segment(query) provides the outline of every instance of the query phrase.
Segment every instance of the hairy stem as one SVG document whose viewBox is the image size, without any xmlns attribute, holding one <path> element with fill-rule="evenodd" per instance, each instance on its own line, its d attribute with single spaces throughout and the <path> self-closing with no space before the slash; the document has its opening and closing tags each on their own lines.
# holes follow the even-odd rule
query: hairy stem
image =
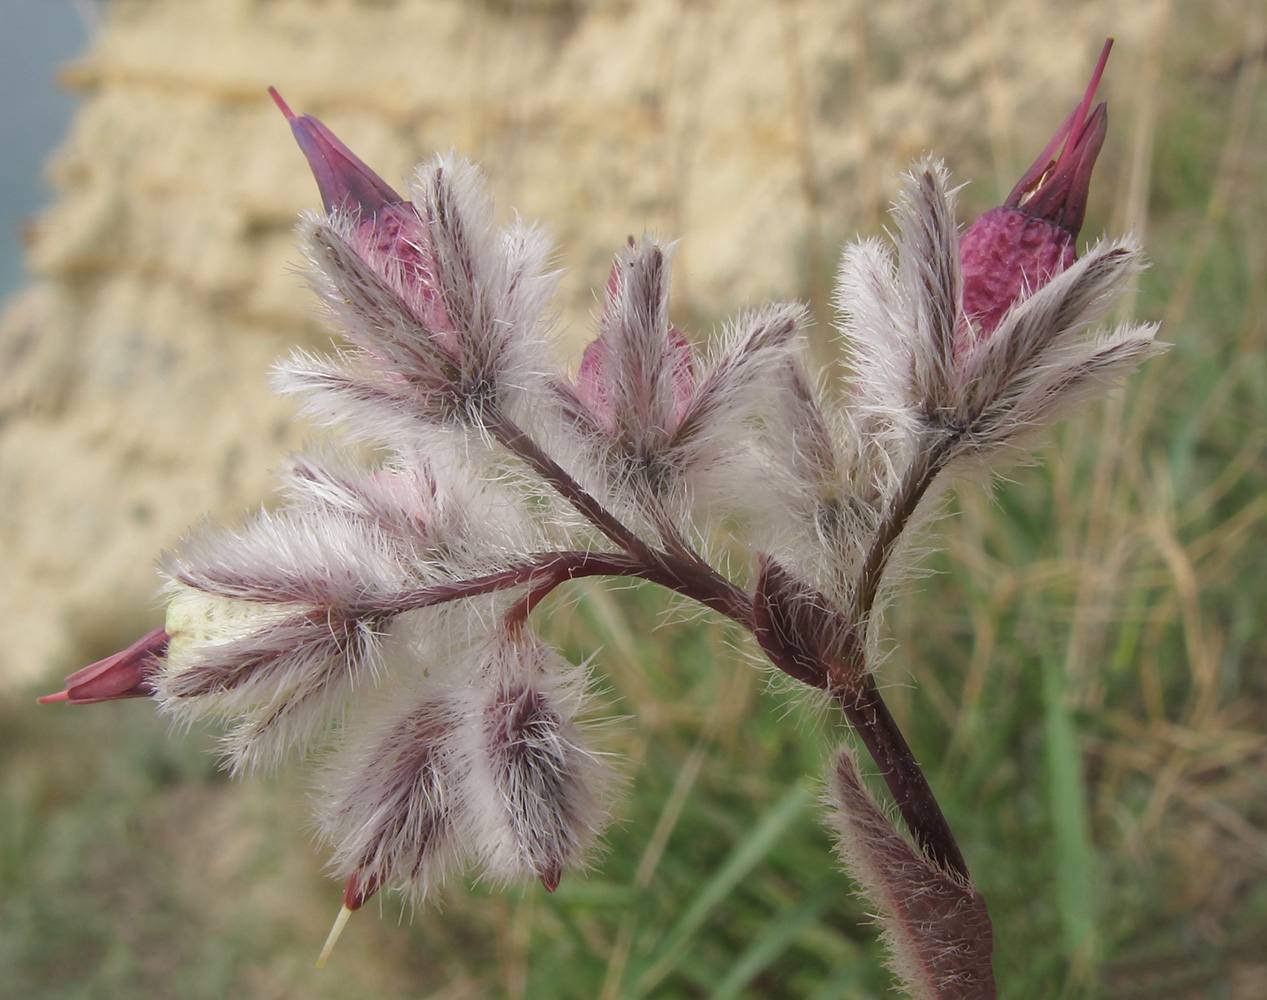
<svg viewBox="0 0 1267 1000">
<path fill-rule="evenodd" d="M 390 611 L 420 608 L 524 585 L 530 589 L 507 615 L 508 625 L 520 625 L 543 598 L 564 581 L 594 576 L 639 577 L 691 598 L 755 632 L 752 597 L 716 571 L 672 530 L 663 540 L 670 551 L 655 550 L 601 505 L 523 430 L 500 415 L 488 425 L 495 438 L 532 468 L 624 552 L 557 552 L 545 554 L 524 565 L 468 580 L 435 585 L 399 595 Z M 924 775 L 866 668 L 865 643 L 859 640 L 847 645 L 845 671 L 828 670 L 838 703 L 874 759 L 909 829 L 923 851 L 944 869 L 968 880 L 967 866 Z M 856 595 L 854 620 L 861 623 L 869 617 L 885 568 L 901 534 L 949 456 L 951 439 L 946 439 L 926 451 L 923 459 L 910 466 L 882 521 L 866 559 Z M 774 660 L 778 668 L 807 684 L 805 677 Z"/>
<path fill-rule="evenodd" d="M 626 552 L 558 551 L 541 554 L 518 566 L 472 578 L 435 584 L 401 592 L 363 612 L 367 615 L 397 614 L 522 586 L 530 588 L 523 608 L 511 610 L 512 619 L 525 617 L 554 587 L 571 580 L 597 576 L 634 577 L 648 580 L 688 597 L 752 630 L 754 626 L 750 596 L 704 563 L 684 560 L 645 546 L 647 558 Z"/>
<path fill-rule="evenodd" d="M 969 873 L 963 856 L 936 799 L 904 737 L 881 697 L 871 674 L 867 673 L 860 682 L 850 689 L 837 691 L 836 697 L 844 713 L 859 735 L 876 764 L 906 824 L 922 851 L 943 869 L 968 882 Z"/>
<path fill-rule="evenodd" d="M 906 470 L 900 487 L 889 503 L 866 556 L 855 593 L 853 619 L 858 622 L 866 622 L 870 617 L 884 572 L 903 532 L 907 527 L 919 504 L 950 458 L 954 441 L 954 437 L 945 437 L 929 446 Z"/>
<path fill-rule="evenodd" d="M 389 602 L 374 605 L 374 613 L 394 614 L 429 607 L 526 585 L 535 591 L 546 585 L 550 589 L 568 580 L 592 576 L 623 576 L 640 575 L 641 562 L 627 553 L 615 553 L 580 551 L 557 551 L 538 555 L 521 565 L 492 573 L 466 579 L 435 584 L 394 594 Z"/>
<path fill-rule="evenodd" d="M 489 417 L 486 426 L 495 439 L 512 453 L 521 459 L 615 544 L 628 552 L 647 558 L 651 557 L 652 549 L 628 527 L 603 507 L 601 503 L 572 478 L 535 440 L 505 415 L 498 412 Z"/>
<path fill-rule="evenodd" d="M 865 642 L 854 648 L 860 662 L 850 664 L 850 674 L 859 680 L 838 689 L 836 698 L 875 762 L 918 846 L 940 866 L 968 881 L 967 865 L 923 772 L 883 700 L 865 661 Z M 854 620 L 867 629 L 883 576 L 898 542 L 927 492 L 952 455 L 956 436 L 948 435 L 931 444 L 907 469 L 899 489 L 891 500 L 865 558 L 854 600 Z"/>
<path fill-rule="evenodd" d="M 607 537 L 637 560 L 638 569 L 612 575 L 636 576 L 653 581 L 691 598 L 752 629 L 751 598 L 711 567 L 673 529 L 664 541 L 672 551 L 666 552 L 655 549 L 611 513 L 576 481 L 529 435 L 502 413 L 491 416 L 487 425 L 496 440 L 526 463 Z M 601 571 L 587 575 L 603 575 Z"/>
</svg>

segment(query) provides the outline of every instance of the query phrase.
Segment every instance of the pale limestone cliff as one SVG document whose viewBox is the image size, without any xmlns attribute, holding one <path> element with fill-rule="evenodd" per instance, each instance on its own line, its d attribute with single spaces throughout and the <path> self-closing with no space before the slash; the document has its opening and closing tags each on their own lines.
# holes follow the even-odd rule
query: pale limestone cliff
<svg viewBox="0 0 1267 1000">
<path fill-rule="evenodd" d="M 431 151 L 457 147 L 483 162 L 500 210 L 550 222 L 568 273 L 559 307 L 573 345 L 580 342 L 611 254 L 629 232 L 683 236 L 676 262 L 675 308 L 685 324 L 709 326 L 729 311 L 771 297 L 807 297 L 824 314 L 826 282 L 841 239 L 878 227 L 898 169 L 926 148 L 947 156 L 960 179 L 977 178 L 965 201 L 980 209 L 998 198 L 1072 104 L 1106 33 L 1119 37 L 1107 90 L 1116 108 L 1131 105 L 1147 85 L 1156 4 L 1076 5 L 1054 0 L 900 0 L 714 0 L 444 2 L 440 0 L 116 0 L 97 42 L 65 76 L 83 104 L 49 171 L 57 199 L 35 228 L 32 285 L 9 303 L 0 328 L 0 537 L 6 564 L 0 583 L 0 678 L 54 678 L 155 625 L 153 557 L 203 513 L 229 519 L 267 495 L 271 469 L 306 433 L 265 389 L 269 363 L 295 345 L 327 342 L 294 268 L 291 225 L 317 198 L 305 165 L 265 88 L 275 84 L 295 109 L 316 113 L 385 177 L 395 182 Z M 1116 134 L 1105 156 L 1105 186 L 1125 171 L 1129 136 Z"/>
</svg>

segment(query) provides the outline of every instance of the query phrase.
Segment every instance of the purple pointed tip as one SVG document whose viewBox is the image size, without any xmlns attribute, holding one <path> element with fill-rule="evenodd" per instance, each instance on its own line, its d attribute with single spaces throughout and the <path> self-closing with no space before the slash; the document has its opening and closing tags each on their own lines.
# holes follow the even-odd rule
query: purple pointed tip
<svg viewBox="0 0 1267 1000">
<path fill-rule="evenodd" d="M 61 691 L 37 698 L 39 704 L 66 702 L 73 704 L 86 704 L 137 697 L 147 697 L 153 694 L 151 679 L 160 667 L 160 662 L 166 652 L 170 638 L 162 627 L 151 631 L 124 650 L 84 667 L 65 678 L 65 688 Z"/>
<path fill-rule="evenodd" d="M 339 208 L 355 208 L 366 218 L 372 217 L 385 207 L 400 204 L 406 201 L 346 146 L 319 119 L 307 114 L 296 116 L 277 91 L 271 86 L 268 92 L 291 126 L 292 132 L 313 173 L 326 211 L 332 212 Z"/>
<path fill-rule="evenodd" d="M 1058 173 L 1086 157 L 1082 154 L 1089 141 L 1093 141 L 1097 125 L 1103 122 L 1107 113 L 1105 104 L 1100 104 L 1094 112 L 1090 112 L 1095 93 L 1101 80 L 1114 39 L 1109 38 L 1104 45 L 1081 102 L 1073 114 L 1074 125 L 1059 158 L 1052 169 Z M 1099 143 L 1094 151 L 1098 153 Z"/>
<path fill-rule="evenodd" d="M 346 881 L 341 904 L 348 910 L 354 912 L 362 907 L 378 890 L 380 886 L 379 878 L 376 873 L 371 873 L 367 876 L 363 877 L 361 872 L 354 872 Z"/>
<path fill-rule="evenodd" d="M 1090 110 L 1113 43 L 1110 37 L 1104 45 L 1083 97 L 1014 188 L 1005 203 L 1006 207 L 1019 209 L 1032 218 L 1041 219 L 1058 226 L 1076 238 L 1083 224 L 1092 171 L 1107 130 L 1107 107 L 1103 103 Z"/>
<path fill-rule="evenodd" d="M 293 121 L 296 117 L 290 108 L 281 96 L 275 87 L 270 86 L 267 91 L 270 96 L 288 121 Z"/>
</svg>

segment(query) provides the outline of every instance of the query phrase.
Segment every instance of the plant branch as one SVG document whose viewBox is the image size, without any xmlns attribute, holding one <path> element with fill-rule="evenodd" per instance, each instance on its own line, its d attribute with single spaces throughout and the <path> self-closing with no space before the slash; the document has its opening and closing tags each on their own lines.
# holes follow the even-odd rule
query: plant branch
<svg viewBox="0 0 1267 1000">
<path fill-rule="evenodd" d="M 487 417 L 486 426 L 496 440 L 527 464 L 574 507 L 615 544 L 630 553 L 648 560 L 653 550 L 627 526 L 603 507 L 601 503 L 588 492 L 531 437 L 508 417 L 498 411 Z"/>
<path fill-rule="evenodd" d="M 599 575 L 616 576 L 640 575 L 641 562 L 627 553 L 576 551 L 557 551 L 537 555 L 526 563 L 496 572 L 462 580 L 439 583 L 397 593 L 384 603 L 373 605 L 372 614 L 397 614 L 526 585 L 535 590 L 548 583 L 550 589 L 567 580 Z"/>
<path fill-rule="evenodd" d="M 921 850 L 941 868 L 968 882 L 969 874 L 964 858 L 930 787 L 909 746 L 883 700 L 871 674 L 866 672 L 852 688 L 836 690 L 836 698 L 848 720 L 853 725 L 876 764 L 906 824 Z"/>
<path fill-rule="evenodd" d="M 922 851 L 942 868 L 968 881 L 967 865 L 924 774 L 882 698 L 866 662 L 865 643 L 855 643 L 847 654 L 858 661 L 848 665 L 852 682 L 835 688 L 837 700 L 874 760 L 906 824 Z M 951 458 L 958 435 L 950 434 L 933 441 L 907 469 L 899 489 L 890 501 L 865 559 L 855 594 L 853 614 L 865 634 L 883 576 L 898 543 L 926 493 Z"/>
<path fill-rule="evenodd" d="M 626 552 L 560 551 L 539 554 L 523 564 L 480 576 L 402 591 L 364 610 L 363 615 L 397 614 L 522 586 L 529 587 L 529 600 L 521 614 L 525 616 L 553 588 L 570 580 L 598 576 L 635 577 L 653 582 L 688 597 L 752 630 L 754 626 L 749 595 L 703 562 L 687 561 L 644 546 L 648 554 L 647 558 Z"/>
<path fill-rule="evenodd" d="M 868 622 L 885 571 L 902 533 L 906 528 L 927 491 L 950 459 L 956 436 L 946 436 L 931 444 L 907 469 L 897 493 L 891 499 L 865 558 L 854 600 L 854 621 Z"/>
<path fill-rule="evenodd" d="M 637 561 L 637 568 L 623 572 L 608 574 L 598 571 L 584 575 L 612 575 L 637 576 L 655 582 L 695 600 L 752 629 L 751 597 L 713 569 L 673 528 L 663 540 L 670 552 L 656 550 L 616 517 L 578 483 L 529 435 L 502 413 L 490 415 L 487 425 L 496 440 L 526 463 L 605 535 Z"/>
<path fill-rule="evenodd" d="M 501 415 L 488 427 L 497 440 L 529 465 L 624 552 L 616 553 L 574 551 L 548 553 L 520 566 L 463 581 L 438 584 L 399 595 L 387 611 L 420 608 L 527 584 L 529 591 L 508 613 L 507 620 L 512 626 L 522 623 L 547 593 L 568 580 L 594 576 L 639 577 L 691 598 L 756 633 L 752 597 L 713 569 L 672 529 L 663 540 L 673 551 L 655 550 L 602 506 L 523 430 Z M 924 775 L 867 670 L 865 644 L 859 638 L 844 649 L 846 671 L 829 670 L 837 700 L 876 763 L 906 823 L 921 849 L 944 869 L 968 880 L 967 866 Z M 864 622 L 871 609 L 888 559 L 917 506 L 950 456 L 950 439 L 943 440 L 909 468 L 869 549 L 858 589 L 856 621 Z M 776 667 L 807 684 L 805 677 L 772 658 Z"/>
</svg>

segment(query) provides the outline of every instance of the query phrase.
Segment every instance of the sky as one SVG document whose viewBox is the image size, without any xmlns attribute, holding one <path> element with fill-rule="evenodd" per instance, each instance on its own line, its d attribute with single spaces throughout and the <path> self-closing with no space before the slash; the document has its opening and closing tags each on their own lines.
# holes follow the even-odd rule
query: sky
<svg viewBox="0 0 1267 1000">
<path fill-rule="evenodd" d="M 60 89 L 55 79 L 58 68 L 84 50 L 100 16 L 100 0 L 0 0 L 0 123 L 0 299 L 5 298 L 23 282 L 20 237 L 24 225 L 50 198 L 41 178 L 43 164 L 66 132 L 74 107 L 74 99 Z"/>
</svg>

